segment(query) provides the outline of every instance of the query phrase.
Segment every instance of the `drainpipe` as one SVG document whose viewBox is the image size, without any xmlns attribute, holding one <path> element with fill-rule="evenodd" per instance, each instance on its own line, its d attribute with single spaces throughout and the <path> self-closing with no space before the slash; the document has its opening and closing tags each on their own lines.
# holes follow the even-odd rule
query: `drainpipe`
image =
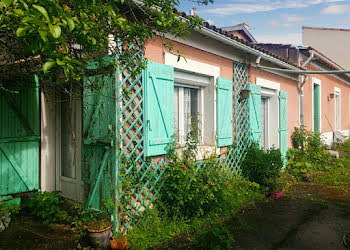
<svg viewBox="0 0 350 250">
<path fill-rule="evenodd" d="M 304 96 L 303 87 L 307 80 L 309 75 L 299 75 L 298 80 L 298 86 L 299 108 L 300 114 L 299 120 L 301 125 L 303 126 L 304 124 Z M 314 56 L 314 52 L 312 50 L 310 57 L 305 61 L 301 67 L 301 68 L 305 68 L 307 64 L 309 64 L 311 60 L 312 60 Z M 301 60 L 300 55 L 300 51 L 298 48 L 298 66 L 300 66 Z"/>
</svg>

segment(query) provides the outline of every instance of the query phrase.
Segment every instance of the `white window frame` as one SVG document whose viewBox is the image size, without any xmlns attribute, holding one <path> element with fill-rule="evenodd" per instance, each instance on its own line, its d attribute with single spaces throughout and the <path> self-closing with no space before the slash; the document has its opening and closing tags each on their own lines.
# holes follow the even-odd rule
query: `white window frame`
<svg viewBox="0 0 350 250">
<path fill-rule="evenodd" d="M 322 101 L 321 103 L 322 97 L 321 99 L 322 93 L 321 80 L 317 78 L 313 77 L 312 78 L 312 98 L 312 130 L 314 133 L 314 86 L 315 84 L 319 86 L 319 130 L 320 134 L 322 130 Z"/>
<path fill-rule="evenodd" d="M 262 97 L 267 97 L 268 107 L 269 108 L 268 113 L 268 119 L 267 123 L 268 127 L 268 138 L 266 138 L 268 148 L 271 148 L 273 146 L 279 148 L 279 101 L 280 83 L 279 83 L 269 80 L 257 77 L 256 80 L 256 84 L 262 87 L 261 96 Z M 272 130 L 271 125 L 273 121 L 277 121 L 277 125 L 275 128 L 277 129 L 276 133 L 270 130 Z M 277 111 L 278 112 L 273 112 L 272 113 L 271 108 L 276 107 Z M 270 98 L 273 98 L 275 103 L 272 103 L 272 99 Z M 273 136 L 277 136 L 277 138 L 272 139 Z"/>
<path fill-rule="evenodd" d="M 199 145 L 203 144 L 203 135 L 202 137 L 203 121 L 204 108 L 203 105 L 203 88 L 198 86 L 179 84 L 175 82 L 174 85 L 179 88 L 179 93 L 178 97 L 179 103 L 178 112 L 179 114 L 183 114 L 184 108 L 184 103 L 180 100 L 183 100 L 184 94 L 184 88 L 191 88 L 198 89 L 199 93 L 198 103 L 199 117 L 199 123 L 201 131 L 199 131 Z M 184 134 L 184 121 L 183 116 L 179 115 L 179 133 L 178 135 L 179 139 L 179 143 L 180 145 L 184 145 L 186 141 L 186 136 L 188 136 Z"/>
<path fill-rule="evenodd" d="M 341 131 L 341 121 L 342 123 L 341 116 L 341 89 L 337 87 L 334 87 L 334 131 Z M 339 117 L 340 125 L 339 129 L 337 128 L 336 111 L 336 95 L 339 95 L 339 104 L 340 102 L 339 109 Z"/>
<path fill-rule="evenodd" d="M 181 57 L 179 61 L 177 56 L 169 53 L 165 53 L 164 58 L 164 62 L 166 65 L 173 66 L 175 70 L 180 70 L 210 77 L 212 77 L 214 86 L 213 90 L 214 100 L 212 108 L 213 108 L 213 114 L 208 114 L 207 113 L 204 108 L 205 104 L 204 99 L 204 88 L 202 88 L 201 98 L 202 108 L 203 108 L 201 116 L 202 120 L 201 127 L 201 140 L 204 141 L 206 140 L 204 139 L 206 128 L 206 120 L 208 115 L 214 120 L 213 125 L 214 130 L 217 135 L 216 120 L 217 116 L 216 111 L 217 100 L 216 99 L 216 89 L 217 79 L 220 75 L 220 67 L 201 62 L 194 60 L 186 58 L 186 60 Z M 217 145 L 217 140 L 213 140 L 215 141 L 215 148 Z M 200 159 L 203 156 L 199 156 Z"/>
</svg>

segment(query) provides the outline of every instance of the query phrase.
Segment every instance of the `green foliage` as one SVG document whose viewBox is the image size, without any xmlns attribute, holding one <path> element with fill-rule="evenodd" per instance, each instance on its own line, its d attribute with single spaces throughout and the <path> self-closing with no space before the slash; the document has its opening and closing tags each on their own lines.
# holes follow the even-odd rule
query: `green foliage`
<svg viewBox="0 0 350 250">
<path fill-rule="evenodd" d="M 244 160 L 243 160 L 241 169 L 242 171 L 242 175 L 250 181 L 255 182 L 267 189 L 268 192 L 274 191 L 278 188 L 277 183 L 277 179 L 280 175 L 280 172 L 283 166 L 283 162 L 281 156 L 280 150 L 274 148 L 270 149 L 265 152 L 257 143 L 253 143 L 248 149 L 247 154 Z"/>
<path fill-rule="evenodd" d="M 227 178 L 223 184 L 223 190 L 218 199 L 222 202 L 220 206 L 207 211 L 201 216 L 187 218 L 178 216 L 169 217 L 169 210 L 172 211 L 172 207 L 159 207 L 160 211 L 156 208 L 146 210 L 135 224 L 134 228 L 128 231 L 128 241 L 132 249 L 148 249 L 169 241 L 176 235 L 190 234 L 190 244 L 201 245 L 200 238 L 206 234 L 217 235 L 218 237 L 215 242 L 220 245 L 225 249 L 226 245 L 231 245 L 233 242 L 230 234 L 225 229 L 221 230 L 213 229 L 212 233 L 205 224 L 215 222 L 220 217 L 232 216 L 242 208 L 243 204 L 261 199 L 263 195 L 258 184 L 249 182 L 238 176 L 232 176 Z M 224 175 L 226 173 L 220 172 Z"/>
<path fill-rule="evenodd" d="M 184 231 L 188 226 L 185 221 L 179 221 L 181 220 L 174 221 L 160 215 L 157 209 L 149 209 L 144 212 L 141 218 L 136 227 L 129 231 L 127 236 L 129 245 L 133 249 L 148 249 L 156 246 L 160 244 L 168 241 L 174 236 Z"/>
<path fill-rule="evenodd" d="M 25 209 L 26 209 L 34 215 L 44 220 L 45 223 L 50 224 L 57 222 L 61 222 L 66 221 L 69 217 L 67 211 L 63 210 L 62 207 L 65 202 L 64 198 L 58 195 L 60 193 L 56 191 L 52 192 L 39 192 L 34 193 L 33 198 L 25 201 L 23 205 Z"/>
<path fill-rule="evenodd" d="M 107 54 L 107 45 L 109 41 L 109 35 L 118 40 L 126 49 L 116 49 L 111 53 L 118 56 L 119 63 L 124 65 L 129 63 L 133 52 L 127 48 L 131 43 L 137 41 L 143 44 L 154 35 L 158 33 L 165 41 L 165 34 L 169 33 L 177 37 L 184 38 L 193 29 L 202 26 L 202 20 L 198 17 L 188 17 L 187 21 L 183 21 L 178 15 L 173 12 L 173 8 L 179 5 L 179 0 L 143 0 L 144 5 L 135 4 L 131 1 L 117 0 L 96 1 L 92 0 L 61 1 L 53 0 L 14 0 L 0 0 L 0 34 L 3 41 L 0 45 L 0 49 L 4 62 L 0 68 L 1 74 L 6 73 L 8 69 L 15 70 L 6 66 L 7 63 L 25 59 L 26 67 L 22 72 L 39 75 L 40 80 L 49 79 L 53 80 L 65 75 L 66 80 L 75 80 L 80 81 L 82 77 L 88 75 L 87 63 L 93 59 L 98 61 Z M 194 0 L 199 4 L 208 4 L 213 0 Z M 139 65 L 133 65 L 133 68 L 138 69 L 145 67 L 141 61 Z M 37 61 L 30 60 L 34 57 L 41 57 Z M 171 49 L 172 45 L 168 43 L 167 48 Z M 75 45 L 82 45 L 78 50 Z"/>
<path fill-rule="evenodd" d="M 302 128 L 295 128 L 295 129 L 292 135 L 293 146 L 294 148 L 289 150 L 287 154 L 289 159 L 288 163 L 287 170 L 290 174 L 298 179 L 303 178 L 305 174 L 321 172 L 328 172 L 335 166 L 340 166 L 343 164 L 338 160 L 334 159 L 326 150 L 326 146 L 321 141 L 319 132 L 314 133 L 305 129 L 306 128 L 300 127 Z"/>
<path fill-rule="evenodd" d="M 194 239 L 191 243 L 201 248 L 202 249 L 213 249 L 217 250 L 222 249 L 231 249 L 233 244 L 235 243 L 235 239 L 233 238 L 232 234 L 228 228 L 223 225 L 214 225 L 210 227 L 199 232 L 199 233 Z"/>
<path fill-rule="evenodd" d="M 4 215 L 15 215 L 19 213 L 20 207 L 19 205 L 14 203 L 8 202 L 6 202 L 0 201 L 0 217 Z"/>
</svg>

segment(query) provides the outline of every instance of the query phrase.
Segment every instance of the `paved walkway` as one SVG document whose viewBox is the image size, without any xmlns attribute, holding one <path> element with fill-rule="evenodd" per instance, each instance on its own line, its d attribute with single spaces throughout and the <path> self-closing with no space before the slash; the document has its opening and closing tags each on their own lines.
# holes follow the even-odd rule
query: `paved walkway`
<svg viewBox="0 0 350 250">
<path fill-rule="evenodd" d="M 285 197 L 278 200 L 263 204 L 257 208 L 243 213 L 240 218 L 242 224 L 242 220 L 248 229 L 239 231 L 234 234 L 237 243 L 234 248 L 237 249 L 346 249 L 343 243 L 343 232 L 350 229 L 350 194 L 343 191 L 336 190 L 312 183 L 308 184 L 304 183 L 292 188 L 291 192 Z M 328 198 L 330 201 L 318 200 L 321 198 Z M 233 225 L 238 222 L 232 222 Z"/>
</svg>

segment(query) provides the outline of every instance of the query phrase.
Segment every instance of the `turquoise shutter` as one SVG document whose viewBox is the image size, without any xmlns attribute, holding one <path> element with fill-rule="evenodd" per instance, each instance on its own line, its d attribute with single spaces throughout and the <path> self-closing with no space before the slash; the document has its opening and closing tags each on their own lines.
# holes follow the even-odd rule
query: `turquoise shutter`
<svg viewBox="0 0 350 250">
<path fill-rule="evenodd" d="M 253 84 L 248 84 L 248 89 L 250 90 L 250 94 L 248 102 L 249 118 L 250 132 L 251 130 L 250 139 L 253 141 L 255 141 L 261 144 L 261 88 L 259 85 Z"/>
<path fill-rule="evenodd" d="M 280 148 L 281 154 L 284 160 L 284 163 L 286 160 L 286 154 L 288 147 L 288 123 L 287 116 L 288 112 L 287 103 L 287 92 L 285 91 L 280 91 L 279 96 L 279 132 L 280 144 Z"/>
<path fill-rule="evenodd" d="M 217 141 L 218 147 L 228 146 L 233 144 L 233 124 L 232 119 L 233 121 L 232 98 L 232 80 L 227 79 L 219 77 L 217 80 Z"/>
<path fill-rule="evenodd" d="M 174 130 L 174 68 L 170 66 L 151 62 L 149 62 L 143 76 L 145 83 L 145 124 L 144 122 L 145 130 L 145 156 L 151 156 L 166 154 L 166 146 L 173 140 Z"/>
</svg>

